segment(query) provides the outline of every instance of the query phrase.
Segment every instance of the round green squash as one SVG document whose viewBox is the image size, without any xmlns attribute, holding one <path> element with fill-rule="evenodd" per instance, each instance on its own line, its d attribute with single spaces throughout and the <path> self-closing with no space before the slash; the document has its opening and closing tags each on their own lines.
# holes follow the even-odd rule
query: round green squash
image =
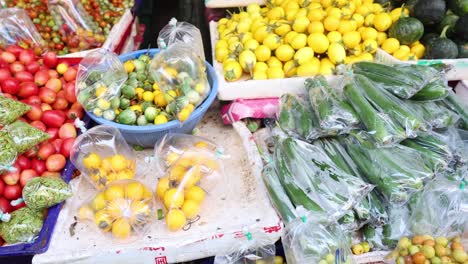
<svg viewBox="0 0 468 264">
<path fill-rule="evenodd" d="M 439 38 L 436 39 L 431 42 L 427 48 L 427 53 L 424 55 L 429 59 L 454 59 L 458 57 L 458 47 L 456 43 L 446 37 L 446 32 L 448 28 L 448 26 L 446 26 L 442 32 Z"/>
<path fill-rule="evenodd" d="M 401 44 L 407 45 L 419 40 L 423 36 L 424 32 L 424 26 L 418 19 L 411 17 L 402 17 L 395 23 L 390 27 L 389 32 L 390 37 L 398 39 Z"/>
<path fill-rule="evenodd" d="M 461 42 L 457 44 L 458 48 L 458 58 L 468 58 L 468 42 L 462 43 Z"/>
<path fill-rule="evenodd" d="M 452 13 L 446 12 L 449 14 L 446 14 L 440 23 L 439 23 L 437 28 L 438 32 L 442 32 L 445 27 L 447 26 L 449 27 L 446 33 L 447 36 L 449 37 L 453 36 L 455 32 L 454 28 L 456 23 L 459 18 L 458 16 Z"/>
<path fill-rule="evenodd" d="M 461 16 L 468 13 L 468 0 L 448 0 L 447 3 L 451 11 L 460 16 Z"/>
</svg>

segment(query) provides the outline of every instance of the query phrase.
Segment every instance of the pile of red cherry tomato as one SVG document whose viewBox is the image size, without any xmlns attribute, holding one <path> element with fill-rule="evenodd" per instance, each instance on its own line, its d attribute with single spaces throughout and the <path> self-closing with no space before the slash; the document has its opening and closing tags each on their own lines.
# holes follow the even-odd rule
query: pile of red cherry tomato
<svg viewBox="0 0 468 264">
<path fill-rule="evenodd" d="M 64 168 L 77 134 L 77 129 L 74 124 L 75 118 L 82 118 L 84 114 L 83 109 L 76 99 L 75 92 L 75 80 L 78 67 L 69 65 L 65 62 L 60 63 L 55 52 L 49 52 L 41 56 L 35 55 L 33 50 L 27 49 L 14 45 L 0 51 L 0 91 L 3 95 L 13 99 L 18 100 L 31 106 L 31 110 L 19 119 L 41 130 L 46 132 L 50 135 L 50 139 L 29 150 L 18 157 L 14 166 L 18 170 L 0 175 L 0 209 L 4 212 L 10 212 L 23 207 L 24 203 L 15 206 L 11 206 L 11 201 L 20 198 L 22 194 L 22 189 L 28 180 L 35 177 L 47 176 L 60 177 L 61 172 Z"/>
</svg>

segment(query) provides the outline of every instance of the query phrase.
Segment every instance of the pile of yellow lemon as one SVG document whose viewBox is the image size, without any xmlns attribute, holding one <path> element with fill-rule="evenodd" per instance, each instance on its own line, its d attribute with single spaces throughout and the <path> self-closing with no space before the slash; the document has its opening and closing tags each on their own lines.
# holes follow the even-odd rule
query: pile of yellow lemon
<svg viewBox="0 0 468 264">
<path fill-rule="evenodd" d="M 135 161 L 133 160 L 127 159 L 124 155 L 118 154 L 104 158 L 103 158 L 98 154 L 93 152 L 86 155 L 83 159 L 83 166 L 87 169 L 86 173 L 98 189 L 102 189 L 104 187 L 108 184 L 116 180 L 134 179 L 135 170 Z"/>
<path fill-rule="evenodd" d="M 196 143 L 194 148 L 187 148 L 181 154 L 171 151 L 167 152 L 164 158 L 167 166 L 166 176 L 159 179 L 156 188 L 156 197 L 163 203 L 166 210 L 165 220 L 169 230 L 174 231 L 182 229 L 188 222 L 197 218 L 199 214 L 201 204 L 205 198 L 205 191 L 197 184 L 205 177 L 220 169 L 220 165 L 213 154 L 205 149 L 201 150 L 200 147 L 206 144 L 200 143 Z"/>
<path fill-rule="evenodd" d="M 270 0 L 264 8 L 254 3 L 247 6 L 246 10 L 234 14 L 229 18 L 223 18 L 218 21 L 218 29 L 219 38 L 215 47 L 215 59 L 223 65 L 224 78 L 229 81 L 236 81 L 245 73 L 249 74 L 253 79 L 258 80 L 301 76 L 328 75 L 333 74 L 336 64 L 348 64 L 358 61 L 372 61 L 379 46 L 401 60 L 416 59 L 422 56 L 424 52 L 424 46 L 418 42 L 414 43 L 410 46 L 400 45 L 396 39 L 387 37 L 386 31 L 399 19 L 403 12 L 408 15 L 408 10 L 404 8 L 397 8 L 389 11 L 381 5 L 370 0 Z"/>
<path fill-rule="evenodd" d="M 140 235 L 146 231 L 154 216 L 154 201 L 152 191 L 144 185 L 135 180 L 125 180 L 112 183 L 104 190 L 100 192 L 92 199 L 90 203 L 79 208 L 77 217 L 81 220 L 93 220 L 99 229 L 105 232 L 111 232 L 114 237 L 120 239 L 127 239 L 134 235 Z"/>
</svg>

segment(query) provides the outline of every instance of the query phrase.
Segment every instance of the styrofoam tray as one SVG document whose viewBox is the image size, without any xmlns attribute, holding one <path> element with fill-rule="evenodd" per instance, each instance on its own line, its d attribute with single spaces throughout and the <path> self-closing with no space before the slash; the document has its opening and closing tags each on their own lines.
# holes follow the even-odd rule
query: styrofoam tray
<svg viewBox="0 0 468 264">
<path fill-rule="evenodd" d="M 280 79 L 260 80 L 253 80 L 245 73 L 240 80 L 232 82 L 227 82 L 223 75 L 223 66 L 215 58 L 215 46 L 219 36 L 217 30 L 217 22 L 211 20 L 209 24 L 212 50 L 213 66 L 218 76 L 219 85 L 218 96 L 219 100 L 229 101 L 237 99 L 253 99 L 279 97 L 284 94 L 288 93 L 295 94 L 302 94 L 304 91 L 304 82 L 308 77 L 296 77 Z M 376 52 L 375 62 L 392 63 L 415 63 L 423 65 L 437 63 L 444 63 L 452 66 L 452 69 L 446 75 L 449 80 L 457 80 L 468 79 L 468 59 L 444 60 L 421 60 L 413 62 L 407 61 L 400 61 L 384 51 L 380 49 Z M 342 77 L 337 75 L 327 76 L 327 80 L 332 83 L 341 81 Z"/>
<path fill-rule="evenodd" d="M 223 146 L 230 158 L 224 162 L 226 179 L 213 191 L 209 192 L 207 197 L 202 206 L 200 215 L 201 219 L 197 222 L 187 231 L 169 232 L 166 228 L 163 220 L 156 220 L 148 234 L 139 241 L 128 244 L 119 244 L 103 236 L 92 223 L 88 222 L 83 223 L 79 222 L 74 229 L 76 235 L 70 236 L 70 227 L 76 222 L 74 218 L 79 205 L 87 200 L 91 193 L 92 189 L 88 182 L 80 177 L 72 181 L 75 195 L 66 202 L 59 217 L 49 249 L 46 253 L 34 256 L 33 263 L 167 263 L 187 261 L 210 256 L 228 251 L 233 248 L 238 248 L 245 240 L 243 231 L 246 227 L 252 234 L 253 238 L 273 243 L 279 239 L 282 229 L 282 225 L 267 196 L 261 178 L 262 163 L 251 134 L 243 123 L 236 123 L 232 126 L 223 126 L 218 113 L 209 112 L 199 126 L 199 135 L 204 136 Z M 137 151 L 137 175 L 143 176 L 145 183 L 153 188 L 156 186 L 156 171 L 152 165 L 144 161 L 146 157 L 153 154 L 153 150 Z"/>
</svg>

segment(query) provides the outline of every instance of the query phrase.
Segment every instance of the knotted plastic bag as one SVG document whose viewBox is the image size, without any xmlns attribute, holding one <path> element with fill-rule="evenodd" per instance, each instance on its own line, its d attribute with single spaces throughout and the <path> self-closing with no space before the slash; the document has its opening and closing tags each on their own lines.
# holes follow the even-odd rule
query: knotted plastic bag
<svg viewBox="0 0 468 264">
<path fill-rule="evenodd" d="M 331 263 L 340 264 L 355 264 L 350 251 L 351 241 L 345 234 L 338 223 L 334 222 L 329 222 L 324 215 L 310 213 L 290 223 L 286 226 L 282 237 L 282 241 L 285 252 L 287 263 L 292 264 L 314 263 L 321 264 Z"/>
<path fill-rule="evenodd" d="M 68 198 L 72 196 L 72 194 L 70 186 L 60 178 L 46 177 L 37 177 L 28 181 L 24 187 L 22 193 L 23 199 L 27 206 L 32 209 L 36 210 L 40 210 L 51 207 L 57 204 L 62 202 Z"/>
<path fill-rule="evenodd" d="M 216 255 L 214 259 L 214 264 L 257 264 L 255 263 L 274 264 L 275 262 L 275 258 L 276 248 L 274 244 L 269 244 L 268 240 L 263 238 L 259 235 L 255 237 L 248 231 L 244 231 L 245 235 L 244 237 L 240 239 L 240 245 L 236 244 L 224 255 Z"/>
<path fill-rule="evenodd" d="M 151 62 L 149 72 L 162 91 L 167 95 L 165 99 L 167 100 L 166 112 L 176 117 L 179 121 L 183 122 L 187 120 L 197 106 L 201 104 L 208 95 L 210 91 L 210 87 L 207 78 L 205 65 L 201 58 L 193 52 L 191 45 L 183 43 L 176 43 L 166 48 L 162 49 L 160 53 L 156 54 Z"/>
<path fill-rule="evenodd" d="M 110 183 L 116 180 L 133 179 L 135 174 L 135 156 L 133 151 L 128 145 L 118 129 L 110 126 L 100 125 L 91 129 L 77 137 L 71 151 L 70 158 L 71 162 L 75 165 L 96 188 L 101 189 Z"/>
<path fill-rule="evenodd" d="M 31 108 L 30 106 L 23 103 L 6 97 L 2 95 L 0 95 L 0 126 L 4 126 L 11 123 L 21 116 L 28 112 Z"/>
<path fill-rule="evenodd" d="M 27 207 L 23 207 L 11 213 L 11 218 L 9 222 L 0 222 L 0 236 L 9 244 L 31 242 L 38 236 L 42 228 L 43 224 L 43 214 L 41 211 L 37 211 Z"/>
<path fill-rule="evenodd" d="M 24 9 L 16 8 L 8 8 L 4 9 L 0 9 L 0 47 L 5 48 L 11 45 L 18 45 L 24 48 L 31 48 L 35 50 L 39 54 L 45 51 L 47 44 L 42 38 L 35 26 Z"/>
<path fill-rule="evenodd" d="M 104 43 L 105 38 L 100 29 L 89 14 L 85 10 L 80 1 L 66 0 L 48 0 L 47 4 L 49 12 L 53 16 L 55 24 L 59 27 L 58 31 L 62 38 L 65 38 L 66 47 L 68 48 L 70 52 L 77 52 L 82 50 L 86 50 L 99 47 Z"/>
<path fill-rule="evenodd" d="M 155 203 L 152 190 L 140 182 L 135 180 L 121 180 L 110 184 L 103 190 L 94 195 L 91 200 L 78 209 L 78 219 L 82 221 L 87 220 L 94 222 L 98 229 L 107 235 L 120 242 L 131 242 L 139 239 L 146 234 L 154 220 L 155 214 Z"/>
<path fill-rule="evenodd" d="M 415 204 L 411 206 L 412 210 L 410 218 L 408 222 L 413 233 L 419 235 L 424 235 L 443 236 L 448 237 L 461 234 L 465 231 L 466 223 L 468 223 L 468 191 L 466 188 L 466 180 L 460 180 L 452 179 L 445 177 L 438 177 L 426 185 L 426 187 L 422 193 L 418 198 Z"/>
<path fill-rule="evenodd" d="M 88 111 L 99 117 L 107 110 L 115 110 L 119 108 L 120 100 L 121 88 L 127 79 L 128 76 L 123 64 L 115 53 L 103 48 L 91 52 L 83 58 L 79 65 L 76 80 L 76 92 L 78 102 Z"/>
<path fill-rule="evenodd" d="M 158 36 L 158 45 L 160 49 L 170 46 L 176 43 L 183 43 L 191 45 L 194 52 L 205 62 L 205 59 L 203 43 L 200 31 L 198 28 L 191 24 L 186 22 L 178 22 L 176 18 L 172 18 L 167 25 L 163 27 Z"/>
<path fill-rule="evenodd" d="M 7 132 L 15 144 L 15 148 L 18 154 L 24 153 L 25 152 L 44 141 L 48 140 L 51 137 L 46 133 L 24 122 L 18 120 L 4 127 L 2 131 Z"/>
</svg>

